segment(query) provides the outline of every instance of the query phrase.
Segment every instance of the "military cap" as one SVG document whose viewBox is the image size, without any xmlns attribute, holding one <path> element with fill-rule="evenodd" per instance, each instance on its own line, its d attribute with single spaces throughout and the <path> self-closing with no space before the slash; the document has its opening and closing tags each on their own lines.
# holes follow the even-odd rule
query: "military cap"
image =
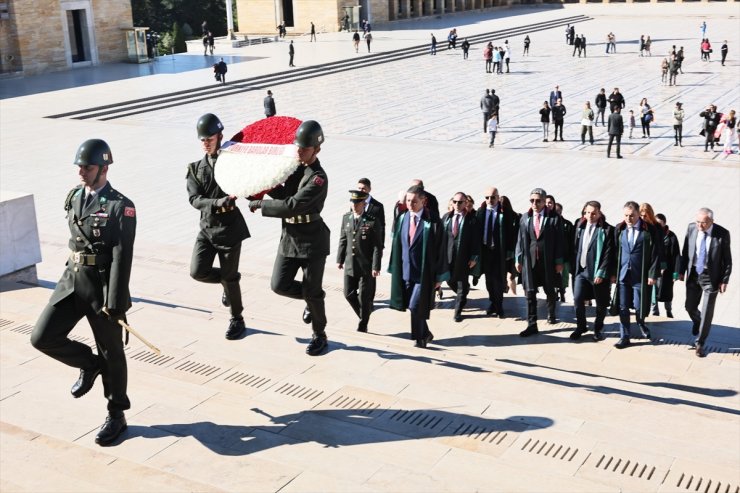
<svg viewBox="0 0 740 493">
<path fill-rule="evenodd" d="M 349 190 L 350 196 L 350 201 L 354 203 L 362 202 L 366 200 L 368 196 L 369 195 L 365 192 L 358 190 Z"/>
</svg>

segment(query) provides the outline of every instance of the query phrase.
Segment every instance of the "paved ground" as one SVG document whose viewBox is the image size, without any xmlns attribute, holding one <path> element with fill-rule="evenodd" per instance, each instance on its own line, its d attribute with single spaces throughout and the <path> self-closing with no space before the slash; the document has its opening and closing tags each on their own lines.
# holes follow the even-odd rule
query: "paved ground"
<svg viewBox="0 0 740 493">
<path fill-rule="evenodd" d="M 699 360 L 685 347 L 690 337 L 681 284 L 676 291 L 676 319 L 650 317 L 654 338 L 619 352 L 608 341 L 573 344 L 567 338 L 574 324 L 571 297 L 560 308 L 561 323 L 524 342 L 515 335 L 523 328 L 524 300 L 507 294 L 505 305 L 512 318 L 501 321 L 484 317 L 485 294 L 474 289 L 464 323 L 453 324 L 449 301 L 443 300 L 430 321 L 436 340 L 429 350 L 414 349 L 407 337 L 409 315 L 387 311 L 388 279 L 381 276 L 369 335 L 354 332 L 355 320 L 341 293 L 341 277 L 330 259 L 326 277 L 331 351 L 321 358 L 307 358 L 302 349 L 310 334 L 300 320 L 301 304 L 271 294 L 268 280 L 279 234 L 278 222 L 247 214 L 252 237 L 244 244 L 241 268 L 249 336 L 233 343 L 223 340 L 227 317 L 215 288 L 191 281 L 188 266 L 198 213 L 187 205 L 184 189 L 185 164 L 201 154 L 192 129 L 199 114 L 218 113 L 231 133 L 261 116 L 262 89 L 108 121 L 44 118 L 50 115 L 201 86 L 213 80 L 209 69 L 156 70 L 156 75 L 92 84 L 121 73 L 121 67 L 106 67 L 80 77 L 74 89 L 58 76 L 0 81 L 0 176 L 3 189 L 34 192 L 44 262 L 39 265 L 39 286 L 0 283 L 0 490 L 5 491 L 457 491 L 740 491 L 740 336 L 740 293 L 734 280 L 718 303 L 709 357 Z M 375 195 L 389 207 L 411 178 L 421 177 L 441 200 L 462 189 L 480 200 L 486 184 L 496 185 L 522 211 L 532 186 L 545 186 L 574 218 L 584 200 L 599 199 L 612 223 L 626 200 L 648 201 L 665 214 L 681 240 L 696 207 L 708 205 L 734 236 L 740 230 L 737 197 L 740 181 L 738 157 L 702 152 L 698 112 L 713 101 L 723 110 L 738 107 L 737 5 L 598 5 L 510 9 L 497 16 L 468 14 L 441 20 L 408 22 L 391 31 L 375 31 L 374 52 L 426 43 L 432 28 L 441 41 L 452 26 L 465 36 L 581 14 L 592 18 L 576 26 L 589 40 L 588 59 L 572 58 L 561 28 L 533 33 L 532 57 L 520 59 L 521 36 L 508 38 L 515 48 L 511 74 L 485 75 L 479 44 L 465 62 L 458 50 L 272 86 L 279 113 L 320 120 L 328 137 L 321 156 L 332 188 L 324 213 L 335 235 L 348 190 L 361 175 L 373 179 Z M 139 219 L 132 289 L 135 298 L 129 321 L 163 349 L 159 358 L 132 339 L 129 352 L 131 412 L 125 442 L 102 450 L 92 440 L 105 412 L 99 386 L 79 402 L 67 395 L 76 374 L 31 349 L 27 336 L 61 272 L 67 247 L 61 200 L 75 181 L 71 159 L 78 144 L 88 137 L 103 137 L 114 150 L 111 182 L 136 201 Z M 622 89 L 630 109 L 644 96 L 657 110 L 652 139 L 626 139 L 624 161 L 607 160 L 600 126 L 595 146 L 579 144 L 580 109 L 601 87 Z M 232 81 L 285 70 L 288 47 L 280 43 L 234 50 L 219 45 L 219 54 L 247 59 L 229 66 Z M 555 83 L 560 85 L 569 112 L 565 143 L 541 143 L 537 110 Z M 319 44 L 296 40 L 298 67 L 355 57 L 346 33 L 321 35 Z M 494 150 L 486 147 L 477 100 L 491 86 L 501 95 L 503 125 Z M 660 85 L 660 57 L 674 44 L 685 46 L 688 57 L 677 88 Z M 707 20 L 716 55 L 724 38 L 732 48 L 727 66 L 697 60 L 700 21 Z M 670 110 L 677 99 L 683 101 L 688 115 L 684 148 L 673 148 Z M 643 33 L 653 36 L 653 58 L 638 58 L 636 40 Z M 609 30 L 617 34 L 618 54 L 606 56 L 601 42 Z M 158 62 L 194 68 L 203 61 L 198 54 Z M 82 323 L 73 333 L 83 342 L 92 343 L 89 327 Z M 616 319 L 608 319 L 609 336 L 616 335 Z"/>
</svg>

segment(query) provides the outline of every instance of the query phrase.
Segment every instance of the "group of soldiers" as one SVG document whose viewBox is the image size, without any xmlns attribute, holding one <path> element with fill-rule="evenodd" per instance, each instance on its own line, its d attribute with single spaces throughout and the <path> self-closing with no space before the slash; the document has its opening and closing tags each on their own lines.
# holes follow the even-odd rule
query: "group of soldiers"
<svg viewBox="0 0 740 493">
<path fill-rule="evenodd" d="M 536 187 L 530 194 L 530 209 L 522 215 L 515 214 L 493 186 L 486 191 L 484 202 L 476 211 L 469 196 L 456 192 L 447 213 L 440 217 L 438 200 L 416 179 L 394 206 L 388 271 L 391 275 L 390 308 L 411 313 L 411 337 L 420 348 L 434 340 L 427 324 L 437 291 L 445 280 L 455 293 L 454 321 L 461 322 L 472 275 L 475 284 L 483 275 L 490 302 L 486 314 L 504 319 L 503 295 L 512 276 L 518 276 L 527 297 L 528 324 L 521 337 L 537 335 L 537 290 L 542 287 L 547 297 L 548 323 L 555 324 L 557 296 L 568 276 L 572 276 L 577 326 L 570 338 L 578 339 L 588 331 L 585 308 L 587 300 L 595 299 L 594 339 L 601 340 L 604 320 L 610 304 L 620 315 L 620 338 L 615 347 L 624 348 L 630 344 L 630 311 L 633 307 L 642 336 L 651 335 L 644 322 L 650 307 L 652 287 L 663 280 L 686 279 L 686 308 L 693 323 L 696 353 L 701 357 L 710 330 L 716 294 L 725 291 L 731 271 L 729 231 L 714 223 L 712 210 L 701 209 L 687 231 L 679 261 L 673 268 L 666 254 L 664 230 L 634 202 L 625 203 L 623 220 L 616 226 L 608 225 L 597 201 L 588 201 L 575 224 L 564 219 L 544 190 Z M 108 182 L 107 175 L 114 158 L 106 142 L 95 138 L 81 144 L 74 159 L 81 183 L 70 191 L 64 203 L 71 235 L 66 268 L 30 337 L 33 347 L 81 372 L 70 392 L 76 399 L 86 394 L 101 375 L 109 413 L 94 441 L 102 446 L 114 444 L 127 427 L 124 411 L 130 408 L 122 329 L 130 330 L 125 315 L 131 304 L 129 289 L 136 225 L 136 206 Z M 287 180 L 260 197 L 248 197 L 249 210 L 281 219 L 282 231 L 270 285 L 275 294 L 304 301 L 303 322 L 311 325 L 313 334 L 305 352 L 314 357 L 327 351 L 325 293 L 322 286 L 326 259 L 330 250 L 330 232 L 321 215 L 328 192 L 328 178 L 317 157 L 325 138 L 319 123 L 309 120 L 300 124 L 294 137 L 299 164 Z M 223 286 L 222 302 L 232 316 L 224 337 L 232 341 L 245 335 L 239 266 L 242 241 L 251 236 L 235 196 L 225 193 L 213 177 L 223 139 L 224 124 L 210 112 L 199 119 L 195 127 L 205 155 L 187 166 L 186 185 L 190 204 L 200 212 L 200 228 L 193 250 L 190 273 L 194 280 Z M 367 332 L 385 245 L 385 213 L 383 205 L 371 196 L 371 180 L 362 177 L 349 193 L 350 209 L 342 218 L 336 264 L 344 273 L 344 296 L 358 317 L 357 331 Z M 84 316 L 90 323 L 98 351 L 69 338 L 69 333 Z"/>
</svg>

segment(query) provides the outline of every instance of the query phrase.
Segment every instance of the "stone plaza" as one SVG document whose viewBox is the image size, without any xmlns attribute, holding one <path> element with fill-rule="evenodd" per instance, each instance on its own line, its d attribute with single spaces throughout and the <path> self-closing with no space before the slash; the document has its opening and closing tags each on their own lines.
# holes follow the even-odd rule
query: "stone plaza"
<svg viewBox="0 0 740 493">
<path fill-rule="evenodd" d="M 359 177 L 368 177 L 388 216 L 401 191 L 416 177 L 444 204 L 458 190 L 482 203 L 485 187 L 494 186 L 524 213 L 531 188 L 542 187 L 564 205 L 564 217 L 575 220 L 586 200 L 599 200 L 609 223 L 619 223 L 625 201 L 648 202 L 666 217 L 680 242 L 698 207 L 708 207 L 735 238 L 731 253 L 738 260 L 740 164 L 737 153 L 705 152 L 699 113 L 712 102 L 723 112 L 740 108 L 740 3 L 586 4 L 524 6 L 374 26 L 370 55 L 363 40 L 356 55 L 349 33 L 319 33 L 317 42 L 296 36 L 296 69 L 288 73 L 287 41 L 237 48 L 220 41 L 214 57 L 203 56 L 197 43 L 188 55 L 165 56 L 146 66 L 108 65 L 0 82 L 0 185 L 3 191 L 34 195 L 35 211 L 24 206 L 19 217 L 37 222 L 42 261 L 36 265 L 37 281 L 0 280 L 0 491 L 473 492 L 740 492 L 740 294 L 736 273 L 718 300 L 706 359 L 688 350 L 691 334 L 683 283 L 676 283 L 673 318 L 649 316 L 652 338 L 617 351 L 618 317 L 608 317 L 604 342 L 568 339 L 575 326 L 572 291 L 558 308 L 558 325 L 540 325 L 540 335 L 522 340 L 517 334 L 526 326 L 526 303 L 520 290 L 505 296 L 506 319 L 487 318 L 485 285 L 473 286 L 462 324 L 453 322 L 449 289 L 428 322 L 436 338 L 426 349 L 412 347 L 408 314 L 388 309 L 389 275 L 381 274 L 368 334 L 356 332 L 357 319 L 342 295 L 342 273 L 334 264 L 340 221 Z M 303 352 L 311 331 L 300 319 L 304 304 L 270 292 L 270 277 L 280 234 L 280 221 L 249 213 L 245 200 L 239 200 L 252 236 L 242 245 L 241 270 L 247 336 L 234 342 L 223 339 L 230 315 L 220 302 L 221 288 L 191 280 L 188 267 L 199 218 L 185 191 L 186 164 L 203 156 L 194 128 L 199 115 L 212 111 L 224 122 L 227 138 L 261 117 L 265 90 L 274 92 L 278 114 L 320 121 L 327 138 L 319 156 L 331 186 L 323 216 L 333 235 L 325 275 L 329 352 L 313 359 Z M 68 394 L 78 373 L 35 351 L 28 338 L 70 256 L 63 198 L 78 181 L 73 159 L 79 143 L 101 137 L 112 147 L 109 181 L 135 202 L 138 221 L 128 321 L 163 351 L 157 356 L 133 336 L 128 346 L 128 429 L 115 447 L 98 448 L 93 439 L 106 414 L 101 382 L 79 401 Z M 650 140 L 641 138 L 639 122 L 632 139 L 622 138 L 623 160 L 606 159 L 606 129 L 594 128 L 595 145 L 580 144 L 581 109 L 603 88 L 619 87 L 632 111 L 645 96 L 656 112 Z M 446 46 L 446 34 L 453 26 L 461 36 L 513 45 L 511 74 L 485 74 L 481 41 L 473 43 L 468 60 Z M 566 107 L 565 142 L 543 142 L 538 110 L 558 84 Z M 492 150 L 483 131 L 479 99 L 491 87 L 501 99 L 501 127 Z M 660 62 L 674 45 L 685 47 L 686 58 L 676 87 L 661 84 Z M 587 57 L 574 57 L 563 35 L 569 18 L 588 40 Z M 686 111 L 683 147 L 673 146 L 672 108 L 680 100 Z M 704 20 L 714 49 L 710 62 L 699 60 L 700 26 Z M 215 84 L 211 66 L 221 56 L 229 63 L 227 85 Z M 95 346 L 89 326 L 83 320 L 70 336 Z M 652 36 L 652 57 L 638 56 L 641 34 Z M 719 62 L 719 48 L 726 39 L 731 50 L 724 68 Z M 605 37 L 616 34 L 616 54 L 605 54 Z M 430 32 L 440 41 L 438 55 L 428 55 Z M 524 35 L 533 39 L 528 58 L 521 55 Z"/>
</svg>

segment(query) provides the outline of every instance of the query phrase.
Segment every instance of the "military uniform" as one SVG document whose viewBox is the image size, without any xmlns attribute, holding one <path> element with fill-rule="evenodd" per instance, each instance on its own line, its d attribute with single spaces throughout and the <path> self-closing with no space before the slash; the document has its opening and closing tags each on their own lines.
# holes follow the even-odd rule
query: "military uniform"
<svg viewBox="0 0 740 493">
<path fill-rule="evenodd" d="M 136 225 L 136 211 L 133 203 L 108 183 L 93 195 L 85 206 L 86 195 L 82 184 L 68 194 L 65 206 L 71 237 L 69 243 L 71 253 L 64 272 L 37 323 L 31 336 L 31 345 L 49 356 L 70 366 L 92 372 L 100 371 L 110 414 L 122 417 L 123 411 L 131 407 L 127 392 L 127 369 L 122 337 L 122 327 L 115 321 L 108 318 L 101 310 L 123 313 L 132 306 L 128 287 L 131 271 Z M 88 345 L 69 339 L 68 335 L 82 317 L 86 317 L 92 329 L 97 348 L 97 356 Z"/>
<path fill-rule="evenodd" d="M 360 320 L 358 331 L 366 331 L 373 305 L 376 280 L 371 272 L 380 271 L 383 248 L 383 231 L 381 221 L 366 211 L 356 218 L 352 210 L 343 215 L 340 231 L 341 231 L 337 256 L 337 264 L 341 265 L 344 271 L 344 296 Z M 354 190 L 352 201 L 358 200 L 364 202 L 366 196 Z"/>
<path fill-rule="evenodd" d="M 283 185 L 271 190 L 268 195 L 274 200 L 263 200 L 261 204 L 262 215 L 266 217 L 277 217 L 282 219 L 282 233 L 271 281 L 271 288 L 275 293 L 292 298 L 305 300 L 311 314 L 313 334 L 323 334 L 326 323 L 324 301 L 325 293 L 322 288 L 322 283 L 325 263 L 330 247 L 330 231 L 320 216 L 328 192 L 328 179 L 317 158 L 311 166 L 299 166 Z M 299 268 L 303 270 L 303 281 L 296 281 L 295 277 Z"/>
<path fill-rule="evenodd" d="M 198 281 L 223 285 L 226 303 L 230 308 L 232 318 L 241 320 L 243 307 L 239 283 L 240 275 L 238 270 L 242 240 L 251 237 L 246 223 L 239 208 L 232 204 L 220 205 L 227 194 L 221 190 L 214 178 L 214 169 L 218 157 L 205 155 L 201 160 L 188 165 L 187 177 L 187 189 L 190 204 L 200 211 L 200 231 L 196 239 L 191 262 L 191 277 Z M 213 261 L 218 254 L 220 268 L 213 268 Z"/>
</svg>

